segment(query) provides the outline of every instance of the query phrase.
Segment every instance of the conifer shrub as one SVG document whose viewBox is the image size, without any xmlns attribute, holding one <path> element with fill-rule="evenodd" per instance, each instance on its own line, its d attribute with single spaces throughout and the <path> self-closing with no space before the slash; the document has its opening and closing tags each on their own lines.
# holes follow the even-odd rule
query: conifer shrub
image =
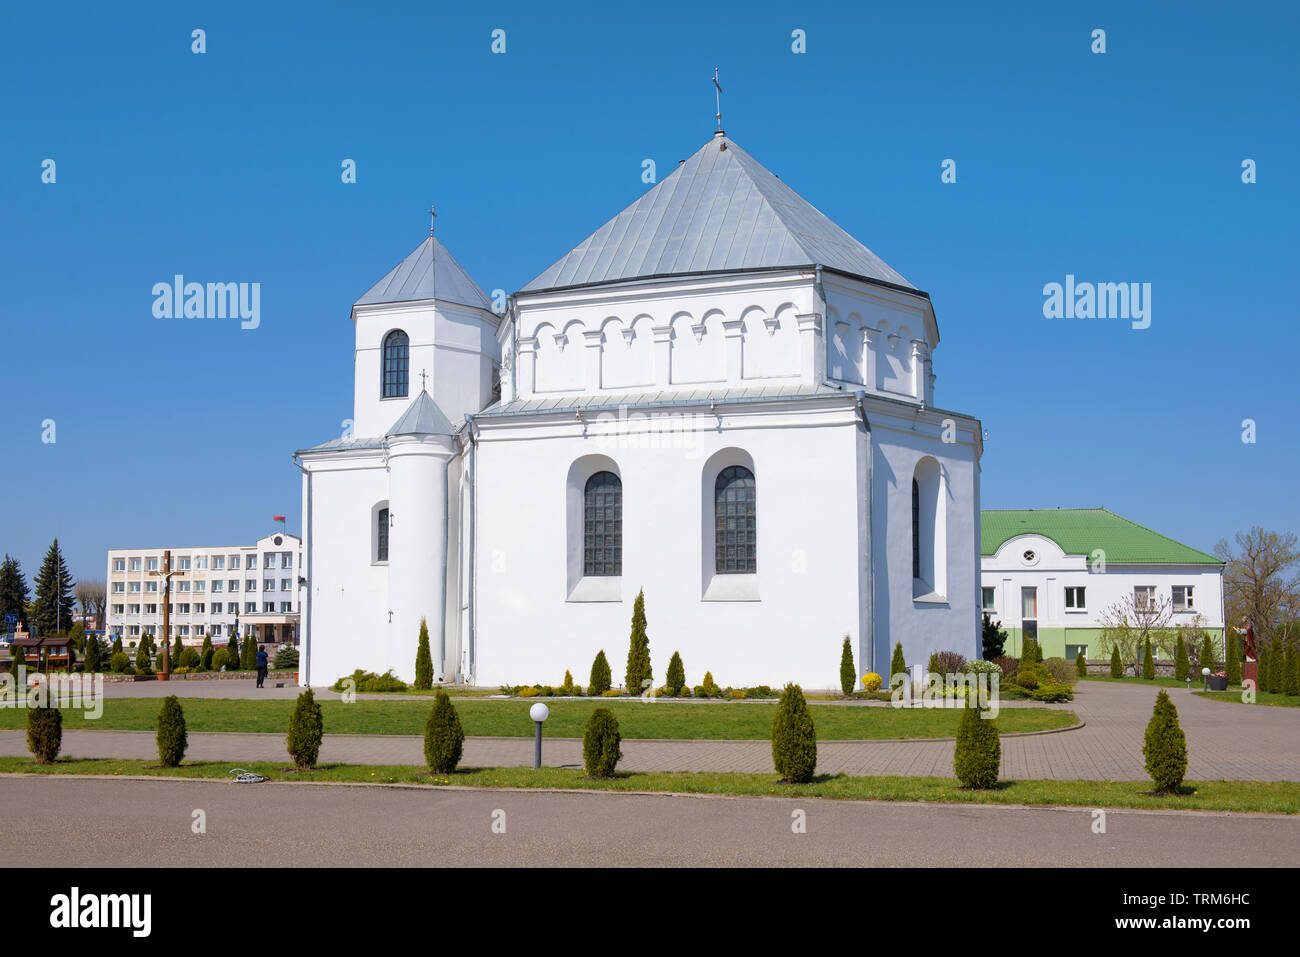
<svg viewBox="0 0 1300 957">
<path fill-rule="evenodd" d="M 187 647 L 183 649 L 175 660 L 174 667 L 178 668 L 197 669 L 200 665 L 201 659 L 197 649 Z"/>
<path fill-rule="evenodd" d="M 1199 658 L 1199 663 L 1201 668 L 1208 667 L 1213 674 L 1216 670 L 1215 652 L 1212 639 L 1207 632 L 1202 640 Z"/>
<path fill-rule="evenodd" d="M 424 743 L 424 751 L 427 763 L 434 773 L 449 774 L 454 772 L 462 756 L 464 735 L 461 723 L 454 705 L 445 691 L 439 690 L 426 723 Z"/>
<path fill-rule="evenodd" d="M 238 637 L 232 633 L 226 646 L 226 659 L 224 663 L 227 669 L 231 671 L 239 670 L 240 660 L 240 648 Z"/>
<path fill-rule="evenodd" d="M 1226 641 L 1226 656 L 1225 671 L 1230 685 L 1239 685 L 1242 680 L 1242 654 L 1238 637 L 1234 631 L 1229 630 Z"/>
<path fill-rule="evenodd" d="M 215 653 L 213 648 L 210 646 L 203 649 L 200 655 L 200 670 L 205 671 L 209 671 L 213 670 L 213 664 Z"/>
<path fill-rule="evenodd" d="M 125 652 L 119 650 L 113 654 L 110 660 L 110 670 L 116 674 L 122 674 L 131 669 L 130 661 Z"/>
<path fill-rule="evenodd" d="M 205 634 L 201 647 L 199 651 L 201 663 L 206 661 L 210 661 L 210 656 L 207 654 L 214 649 L 211 634 Z M 202 665 L 206 670 L 207 665 Z"/>
<path fill-rule="evenodd" d="M 91 635 L 87 638 L 86 647 L 86 652 L 83 669 L 84 673 L 93 674 L 102 670 L 102 650 L 98 636 Z"/>
<path fill-rule="evenodd" d="M 587 775 L 592 778 L 609 778 L 614 775 L 617 763 L 623 756 L 620 748 L 621 736 L 617 719 L 608 708 L 596 708 L 589 717 L 584 727 L 583 742 L 583 757 Z"/>
<path fill-rule="evenodd" d="M 151 662 L 151 657 L 148 642 L 142 641 L 136 651 L 135 664 L 135 669 L 138 674 L 147 674 L 152 673 Z"/>
<path fill-rule="evenodd" d="M 644 594 L 642 589 L 635 598 L 625 681 L 625 687 L 630 694 L 639 694 L 646 688 L 651 686 L 653 679 L 646 626 Z"/>
<path fill-rule="evenodd" d="M 1143 679 L 1148 680 L 1153 680 L 1156 676 L 1155 663 L 1149 636 L 1145 639 L 1143 652 L 1142 675 Z"/>
<path fill-rule="evenodd" d="M 603 649 L 598 652 L 593 662 L 589 680 L 588 694 L 593 697 L 604 695 L 607 691 L 611 690 L 612 680 L 611 670 Z"/>
<path fill-rule="evenodd" d="M 304 770 L 313 769 L 318 758 L 323 736 L 323 716 L 320 706 L 315 700 L 313 691 L 309 688 L 299 695 L 290 719 L 286 743 L 288 752 L 293 759 L 297 768 Z"/>
<path fill-rule="evenodd" d="M 1110 660 L 1110 678 L 1123 678 L 1123 664 L 1118 646 L 1113 644 Z"/>
<path fill-rule="evenodd" d="M 985 790 L 994 788 L 997 784 L 1000 765 L 1000 740 L 995 720 L 981 718 L 982 710 L 968 697 L 957 729 L 954 754 L 954 773 L 964 788 Z"/>
<path fill-rule="evenodd" d="M 12 644 L 10 648 L 11 658 L 9 668 L 9 673 L 17 679 L 20 667 L 25 667 L 25 653 L 24 649 L 16 644 Z"/>
<path fill-rule="evenodd" d="M 1295 696 L 1300 695 L 1300 648 L 1293 643 L 1287 650 L 1286 654 L 1287 670 L 1287 675 L 1284 687 L 1284 693 L 1289 696 Z"/>
<path fill-rule="evenodd" d="M 1276 694 L 1284 693 L 1286 681 L 1286 669 L 1285 650 L 1280 638 L 1270 642 L 1272 652 L 1269 671 L 1269 691 Z"/>
<path fill-rule="evenodd" d="M 1180 726 L 1176 709 L 1167 692 L 1162 689 L 1157 696 L 1152 717 L 1146 729 L 1143 750 L 1146 771 L 1151 775 L 1156 791 L 1160 793 L 1175 793 L 1183 781 L 1187 765 L 1187 755 L 1185 734 Z"/>
<path fill-rule="evenodd" d="M 701 684 L 695 688 L 695 696 L 700 697 L 716 697 L 721 693 L 711 673 L 707 670 Z"/>
<path fill-rule="evenodd" d="M 679 652 L 674 651 L 667 669 L 665 689 L 666 694 L 673 697 L 680 696 L 686 684 L 683 663 Z"/>
<path fill-rule="evenodd" d="M 1175 662 L 1175 676 L 1176 680 L 1185 682 L 1190 677 L 1190 662 L 1185 641 L 1180 634 L 1177 639 Z"/>
<path fill-rule="evenodd" d="M 840 667 L 840 681 L 842 693 L 847 696 L 854 691 L 857 681 L 856 670 L 852 653 L 850 637 L 846 634 L 843 640 Z"/>
<path fill-rule="evenodd" d="M 942 673 L 937 652 L 932 652 L 926 667 L 926 673 L 942 676 Z"/>
<path fill-rule="evenodd" d="M 273 667 L 278 670 L 297 669 L 299 665 L 299 653 L 297 649 L 292 647 L 287 647 L 278 650 L 273 663 Z"/>
<path fill-rule="evenodd" d="M 111 647 L 111 653 L 115 654 L 123 651 L 122 639 L 119 634 L 115 639 Z"/>
<path fill-rule="evenodd" d="M 182 708 L 176 695 L 172 695 L 165 698 L 157 718 L 156 727 L 156 741 L 160 763 L 165 767 L 177 767 L 183 759 L 187 746 L 187 730 Z M 195 649 L 186 649 L 196 654 Z"/>
<path fill-rule="evenodd" d="M 257 662 L 258 644 L 257 639 L 250 633 L 246 633 L 239 661 L 239 668 L 243 671 L 254 671 L 257 667 Z"/>
<path fill-rule="evenodd" d="M 210 668 L 214 671 L 220 671 L 224 668 L 229 668 L 229 651 L 225 646 L 216 649 L 213 653 Z"/>
<path fill-rule="evenodd" d="M 563 682 L 559 689 L 559 694 L 563 696 L 572 696 L 575 692 L 575 690 L 572 676 L 569 670 L 566 669 Z"/>
<path fill-rule="evenodd" d="M 426 620 L 422 618 L 420 623 L 417 653 L 415 664 L 415 679 L 413 687 L 418 690 L 428 690 L 432 688 L 433 680 L 433 665 L 431 655 L 429 634 Z"/>
<path fill-rule="evenodd" d="M 1034 638 L 1025 637 L 1023 641 L 1023 648 L 1021 656 L 1022 665 L 1028 663 L 1041 662 L 1043 659 L 1040 643 Z"/>
<path fill-rule="evenodd" d="M 1268 691 L 1268 667 L 1270 655 L 1269 643 L 1262 643 L 1257 646 L 1257 650 L 1256 691 Z"/>
<path fill-rule="evenodd" d="M 904 656 L 901 642 L 896 644 L 892 655 L 890 669 L 890 684 L 892 684 L 893 675 L 904 674 L 908 671 Z"/>
<path fill-rule="evenodd" d="M 27 744 L 38 765 L 54 763 L 61 747 L 62 733 L 62 715 L 59 709 L 46 706 L 27 708 Z"/>
<path fill-rule="evenodd" d="M 1076 675 L 1079 677 L 1086 677 L 1088 673 L 1087 668 L 1087 663 L 1084 650 L 1081 648 L 1075 660 Z"/>
<path fill-rule="evenodd" d="M 811 781 L 814 775 L 817 761 L 817 746 L 814 722 L 801 689 L 797 684 L 789 683 L 783 690 L 771 728 L 771 740 L 774 766 L 784 783 L 806 783 Z"/>
</svg>

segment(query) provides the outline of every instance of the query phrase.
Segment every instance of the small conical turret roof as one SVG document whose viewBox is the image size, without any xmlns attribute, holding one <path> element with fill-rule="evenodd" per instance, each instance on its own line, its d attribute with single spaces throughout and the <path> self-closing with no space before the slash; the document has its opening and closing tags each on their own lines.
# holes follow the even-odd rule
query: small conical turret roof
<svg viewBox="0 0 1300 957">
<path fill-rule="evenodd" d="M 361 297 L 354 305 L 403 302 L 435 299 L 440 301 L 464 305 L 491 311 L 492 301 L 434 236 L 429 236 L 419 246 Z"/>
<path fill-rule="evenodd" d="M 422 390 L 402 415 L 387 432 L 385 437 L 425 434 L 450 435 L 454 434 L 455 430 L 448 419 L 427 392 Z"/>
</svg>

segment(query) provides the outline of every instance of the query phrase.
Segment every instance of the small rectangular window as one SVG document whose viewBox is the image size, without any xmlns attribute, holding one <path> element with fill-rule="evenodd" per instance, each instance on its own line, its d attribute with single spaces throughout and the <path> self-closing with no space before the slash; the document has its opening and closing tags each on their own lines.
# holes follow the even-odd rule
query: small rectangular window
<svg viewBox="0 0 1300 957">
<path fill-rule="evenodd" d="M 1081 586 L 1065 587 L 1065 609 L 1070 610 L 1080 611 L 1086 609 L 1085 594 L 1085 587 Z"/>
<path fill-rule="evenodd" d="M 1195 609 L 1193 595 L 1194 586 L 1172 586 L 1172 595 L 1173 609 L 1176 611 L 1186 611 Z"/>
<path fill-rule="evenodd" d="M 982 587 L 982 610 L 990 612 L 995 611 L 995 597 L 996 591 L 995 587 Z"/>
<path fill-rule="evenodd" d="M 1139 611 L 1153 610 L 1155 606 L 1155 586 L 1144 586 L 1134 586 L 1134 608 Z"/>
</svg>

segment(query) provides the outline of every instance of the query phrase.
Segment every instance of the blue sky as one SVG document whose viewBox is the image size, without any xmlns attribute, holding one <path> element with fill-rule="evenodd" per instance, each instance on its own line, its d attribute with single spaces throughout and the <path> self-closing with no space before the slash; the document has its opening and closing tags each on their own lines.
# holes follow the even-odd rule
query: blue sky
<svg viewBox="0 0 1300 957">
<path fill-rule="evenodd" d="M 427 235 L 429 203 L 439 206 L 438 236 L 484 289 L 516 290 L 644 190 L 641 160 L 654 158 L 662 176 L 713 132 L 713 67 L 722 70 L 724 127 L 748 151 L 933 298 L 943 340 L 935 354 L 937 405 L 979 416 L 988 430 L 981 491 L 985 507 L 1104 506 L 1203 549 L 1249 525 L 1299 529 L 1296 359 L 1298 17 L 1294 5 L 1253 5 L 1236 17 L 1211 4 L 892 4 L 717 2 L 635 7 L 485 3 L 464 14 L 431 4 L 82 4 L 9 6 L 0 17 L 0 262 L 3 267 L 0 545 L 33 575 L 52 536 L 59 536 L 75 576 L 103 578 L 110 545 L 247 543 L 270 530 L 273 513 L 300 529 L 300 482 L 291 451 L 336 436 L 353 398 L 350 304 Z M 194 280 L 261 282 L 261 325 L 153 318 L 151 287 L 179 272 Z M 1141 331 L 1120 320 L 1044 319 L 1042 287 L 1069 274 L 1083 281 L 1152 283 L 1152 326 Z M 1256 160 L 1258 183 L 1241 183 L 1242 159 Z M 1106 54 L 1089 52 L 1093 29 L 1106 30 Z M 206 30 L 207 53 L 191 53 L 192 29 Z M 940 164 L 955 159 L 957 183 L 940 183 Z M 357 183 L 341 183 L 340 163 L 356 160 Z M 506 54 L 489 52 L 495 28 L 506 30 Z M 806 30 L 807 53 L 792 53 L 792 30 Z M 1257 442 L 1242 443 L 1242 419 L 1256 420 Z M 56 183 L 40 182 L 44 159 L 56 160 Z M 42 443 L 43 420 L 55 420 L 55 443 Z"/>
</svg>

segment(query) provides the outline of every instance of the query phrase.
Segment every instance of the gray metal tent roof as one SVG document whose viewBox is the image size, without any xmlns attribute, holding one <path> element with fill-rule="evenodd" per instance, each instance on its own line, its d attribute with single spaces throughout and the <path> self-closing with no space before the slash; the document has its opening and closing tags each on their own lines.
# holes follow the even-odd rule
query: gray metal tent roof
<svg viewBox="0 0 1300 957">
<path fill-rule="evenodd" d="M 434 237 L 430 236 L 359 299 L 354 305 L 403 302 L 436 299 L 446 302 L 466 305 L 491 311 L 491 300 L 452 256 Z"/>
<path fill-rule="evenodd" d="M 818 265 L 911 289 L 917 288 L 721 133 L 715 136 L 669 175 L 524 287 L 523 292 L 661 276 Z"/>
<path fill-rule="evenodd" d="M 416 434 L 429 434 L 452 435 L 456 430 L 426 391 L 422 391 L 388 431 L 385 437 Z"/>
</svg>

